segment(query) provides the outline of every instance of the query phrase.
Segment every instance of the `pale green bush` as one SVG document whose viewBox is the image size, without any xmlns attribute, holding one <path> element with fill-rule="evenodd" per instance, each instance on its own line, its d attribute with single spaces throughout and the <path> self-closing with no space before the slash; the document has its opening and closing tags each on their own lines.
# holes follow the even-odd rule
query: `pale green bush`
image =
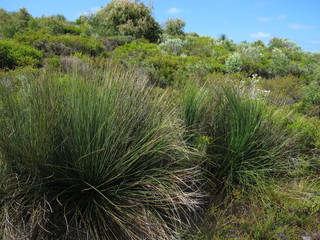
<svg viewBox="0 0 320 240">
<path fill-rule="evenodd" d="M 175 39 L 168 39 L 164 42 L 159 45 L 159 48 L 170 54 L 174 55 L 178 55 L 182 54 L 183 50 L 184 47 L 188 44 L 188 40 L 184 40 L 177 38 Z"/>
<path fill-rule="evenodd" d="M 226 71 L 229 73 L 233 73 L 240 72 L 242 68 L 242 64 L 243 62 L 241 58 L 241 55 L 237 52 L 235 52 L 227 58 L 225 65 L 226 65 Z"/>
</svg>

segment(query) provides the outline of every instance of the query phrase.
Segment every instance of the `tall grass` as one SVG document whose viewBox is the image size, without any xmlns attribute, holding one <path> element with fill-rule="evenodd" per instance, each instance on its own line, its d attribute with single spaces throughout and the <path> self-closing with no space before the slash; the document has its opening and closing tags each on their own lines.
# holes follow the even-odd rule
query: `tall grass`
<svg viewBox="0 0 320 240">
<path fill-rule="evenodd" d="M 265 177 L 269 176 L 280 170 L 283 170 L 284 162 L 280 160 L 284 152 L 284 148 L 286 141 L 286 133 L 278 127 L 277 123 L 274 122 L 270 119 L 272 114 L 261 100 L 257 99 L 251 99 L 247 96 L 243 95 L 231 88 L 226 87 L 222 89 L 217 109 L 210 124 L 209 133 L 213 140 L 212 144 L 208 147 L 208 154 L 214 158 L 218 165 L 213 170 L 215 176 L 222 185 L 223 190 L 228 190 L 240 184 L 245 187 L 253 186 L 259 188 L 258 184 L 263 184 Z"/>
<path fill-rule="evenodd" d="M 206 158 L 202 165 L 207 176 L 208 182 L 207 190 L 214 193 L 221 192 L 227 192 L 239 186 L 244 190 L 248 187 L 257 189 L 262 188 L 264 182 L 268 177 L 279 171 L 284 169 L 284 165 L 285 161 L 281 160 L 285 152 L 285 147 L 288 137 L 286 132 L 280 128 L 278 124 L 272 120 L 272 113 L 261 99 L 253 98 L 249 93 L 250 91 L 239 90 L 235 87 L 227 86 L 226 82 L 221 81 L 218 86 L 213 86 L 208 84 L 200 88 L 195 86 L 191 87 L 187 87 L 182 98 L 182 115 L 186 125 L 198 134 L 196 138 L 189 139 L 202 148 L 205 152 Z"/>
<path fill-rule="evenodd" d="M 199 86 L 194 82 L 189 81 L 186 84 L 182 92 L 182 102 L 181 106 L 182 112 L 182 118 L 184 121 L 186 128 L 190 131 L 194 130 L 195 131 L 199 131 L 199 128 L 202 124 L 206 115 L 209 110 L 210 104 L 210 98 L 208 89 Z"/>
<path fill-rule="evenodd" d="M 1 200 L 0 231 L 1 239 L 178 239 L 180 227 L 186 228 L 190 222 L 189 215 L 199 206 L 201 195 L 196 188 L 197 169 L 190 164 L 189 155 L 192 154 L 182 139 L 183 130 L 174 110 L 171 110 L 165 96 L 156 94 L 148 88 L 146 79 L 137 73 L 128 72 L 110 63 L 95 64 L 77 65 L 60 74 L 48 72 L 38 79 L 23 79 L 21 86 L 15 89 L 2 85 L 1 92 L 2 113 L 0 119 L 0 150 L 3 163 L 1 168 L 4 173 L 1 177 L 1 185 L 4 198 Z"/>
</svg>

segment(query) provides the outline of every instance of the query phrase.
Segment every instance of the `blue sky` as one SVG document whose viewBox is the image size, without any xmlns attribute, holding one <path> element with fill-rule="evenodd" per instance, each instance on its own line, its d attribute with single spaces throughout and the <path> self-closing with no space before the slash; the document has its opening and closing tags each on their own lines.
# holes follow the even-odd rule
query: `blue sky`
<svg viewBox="0 0 320 240">
<path fill-rule="evenodd" d="M 201 35 L 215 36 L 219 36 L 224 33 L 236 42 L 247 41 L 251 42 L 260 39 L 267 43 L 271 37 L 275 37 L 288 38 L 295 42 L 305 50 L 310 51 L 320 51 L 320 0 L 153 0 L 153 15 L 159 23 L 163 23 L 170 18 L 180 18 L 186 21 L 185 32 L 196 32 Z M 34 16 L 62 14 L 69 20 L 75 20 L 81 13 L 97 11 L 101 6 L 105 6 L 110 0 L 17 0 L 0 0 L 0 7 L 8 11 L 16 11 L 21 7 L 26 7 L 30 13 Z"/>
</svg>

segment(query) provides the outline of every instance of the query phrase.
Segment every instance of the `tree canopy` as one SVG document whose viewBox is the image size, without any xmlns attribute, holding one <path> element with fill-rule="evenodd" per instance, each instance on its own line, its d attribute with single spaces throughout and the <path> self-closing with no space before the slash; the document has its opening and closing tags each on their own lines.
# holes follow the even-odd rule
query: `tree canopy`
<svg viewBox="0 0 320 240">
<path fill-rule="evenodd" d="M 145 4 L 137 0 L 133 1 L 127 0 L 112 0 L 108 5 L 97 12 L 93 21 L 93 25 L 98 26 L 98 31 L 100 36 L 114 36 L 118 35 L 123 36 L 133 36 L 137 38 L 144 38 L 152 42 L 156 42 L 159 38 L 161 31 L 160 25 L 157 23 L 152 15 L 152 7 Z"/>
</svg>

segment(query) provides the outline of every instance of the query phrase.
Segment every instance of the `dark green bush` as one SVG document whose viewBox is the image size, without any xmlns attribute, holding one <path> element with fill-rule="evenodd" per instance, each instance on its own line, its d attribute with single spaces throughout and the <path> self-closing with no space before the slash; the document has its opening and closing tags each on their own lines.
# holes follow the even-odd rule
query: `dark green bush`
<svg viewBox="0 0 320 240">
<path fill-rule="evenodd" d="M 183 58 L 177 56 L 165 55 L 159 55 L 161 56 L 156 56 L 147 58 L 144 62 L 144 63 L 147 68 L 147 69 L 151 83 L 158 86 L 163 87 L 169 86 L 170 85 L 175 81 L 175 77 L 179 70 L 183 68 L 185 61 Z"/>
<path fill-rule="evenodd" d="M 102 41 L 107 51 L 112 51 L 116 48 L 123 45 L 131 43 L 136 41 L 136 38 L 131 36 L 115 36 L 111 37 L 108 37 L 103 39 Z"/>
<path fill-rule="evenodd" d="M 7 68 L 12 69 L 17 67 L 28 66 L 26 65 L 36 66 L 40 65 L 42 61 L 42 53 L 39 51 L 30 46 L 26 46 L 12 41 L 6 41 L 0 40 L 0 68 Z"/>
<path fill-rule="evenodd" d="M 161 51 L 158 49 L 157 44 L 149 43 L 145 43 L 140 41 L 138 42 L 134 42 L 123 45 L 116 48 L 115 49 L 112 54 L 115 59 L 116 60 L 122 63 L 126 63 L 138 65 L 143 65 L 146 58 L 151 56 L 153 57 L 161 55 Z"/>
<path fill-rule="evenodd" d="M 5 38 L 12 38 L 15 34 L 24 32 L 27 29 L 29 21 L 33 20 L 31 16 L 25 8 L 20 8 L 19 11 L 15 12 L 8 12 L 1 8 L 0 9 L 0 35 L 1 35 Z"/>
<path fill-rule="evenodd" d="M 81 35 L 82 31 L 81 27 L 80 27 L 76 25 L 67 24 L 63 26 L 63 33 L 66 34 L 77 35 Z"/>
<path fill-rule="evenodd" d="M 81 53 L 89 55 L 94 56 L 98 55 L 104 51 L 104 47 L 101 41 L 95 39 L 89 38 L 85 38 L 80 36 L 68 35 L 60 35 L 56 36 L 49 34 L 44 31 L 35 32 L 30 31 L 23 34 L 16 36 L 15 39 L 20 42 L 34 46 L 35 48 L 44 52 L 53 54 L 58 55 L 70 55 L 76 53 Z"/>
</svg>

